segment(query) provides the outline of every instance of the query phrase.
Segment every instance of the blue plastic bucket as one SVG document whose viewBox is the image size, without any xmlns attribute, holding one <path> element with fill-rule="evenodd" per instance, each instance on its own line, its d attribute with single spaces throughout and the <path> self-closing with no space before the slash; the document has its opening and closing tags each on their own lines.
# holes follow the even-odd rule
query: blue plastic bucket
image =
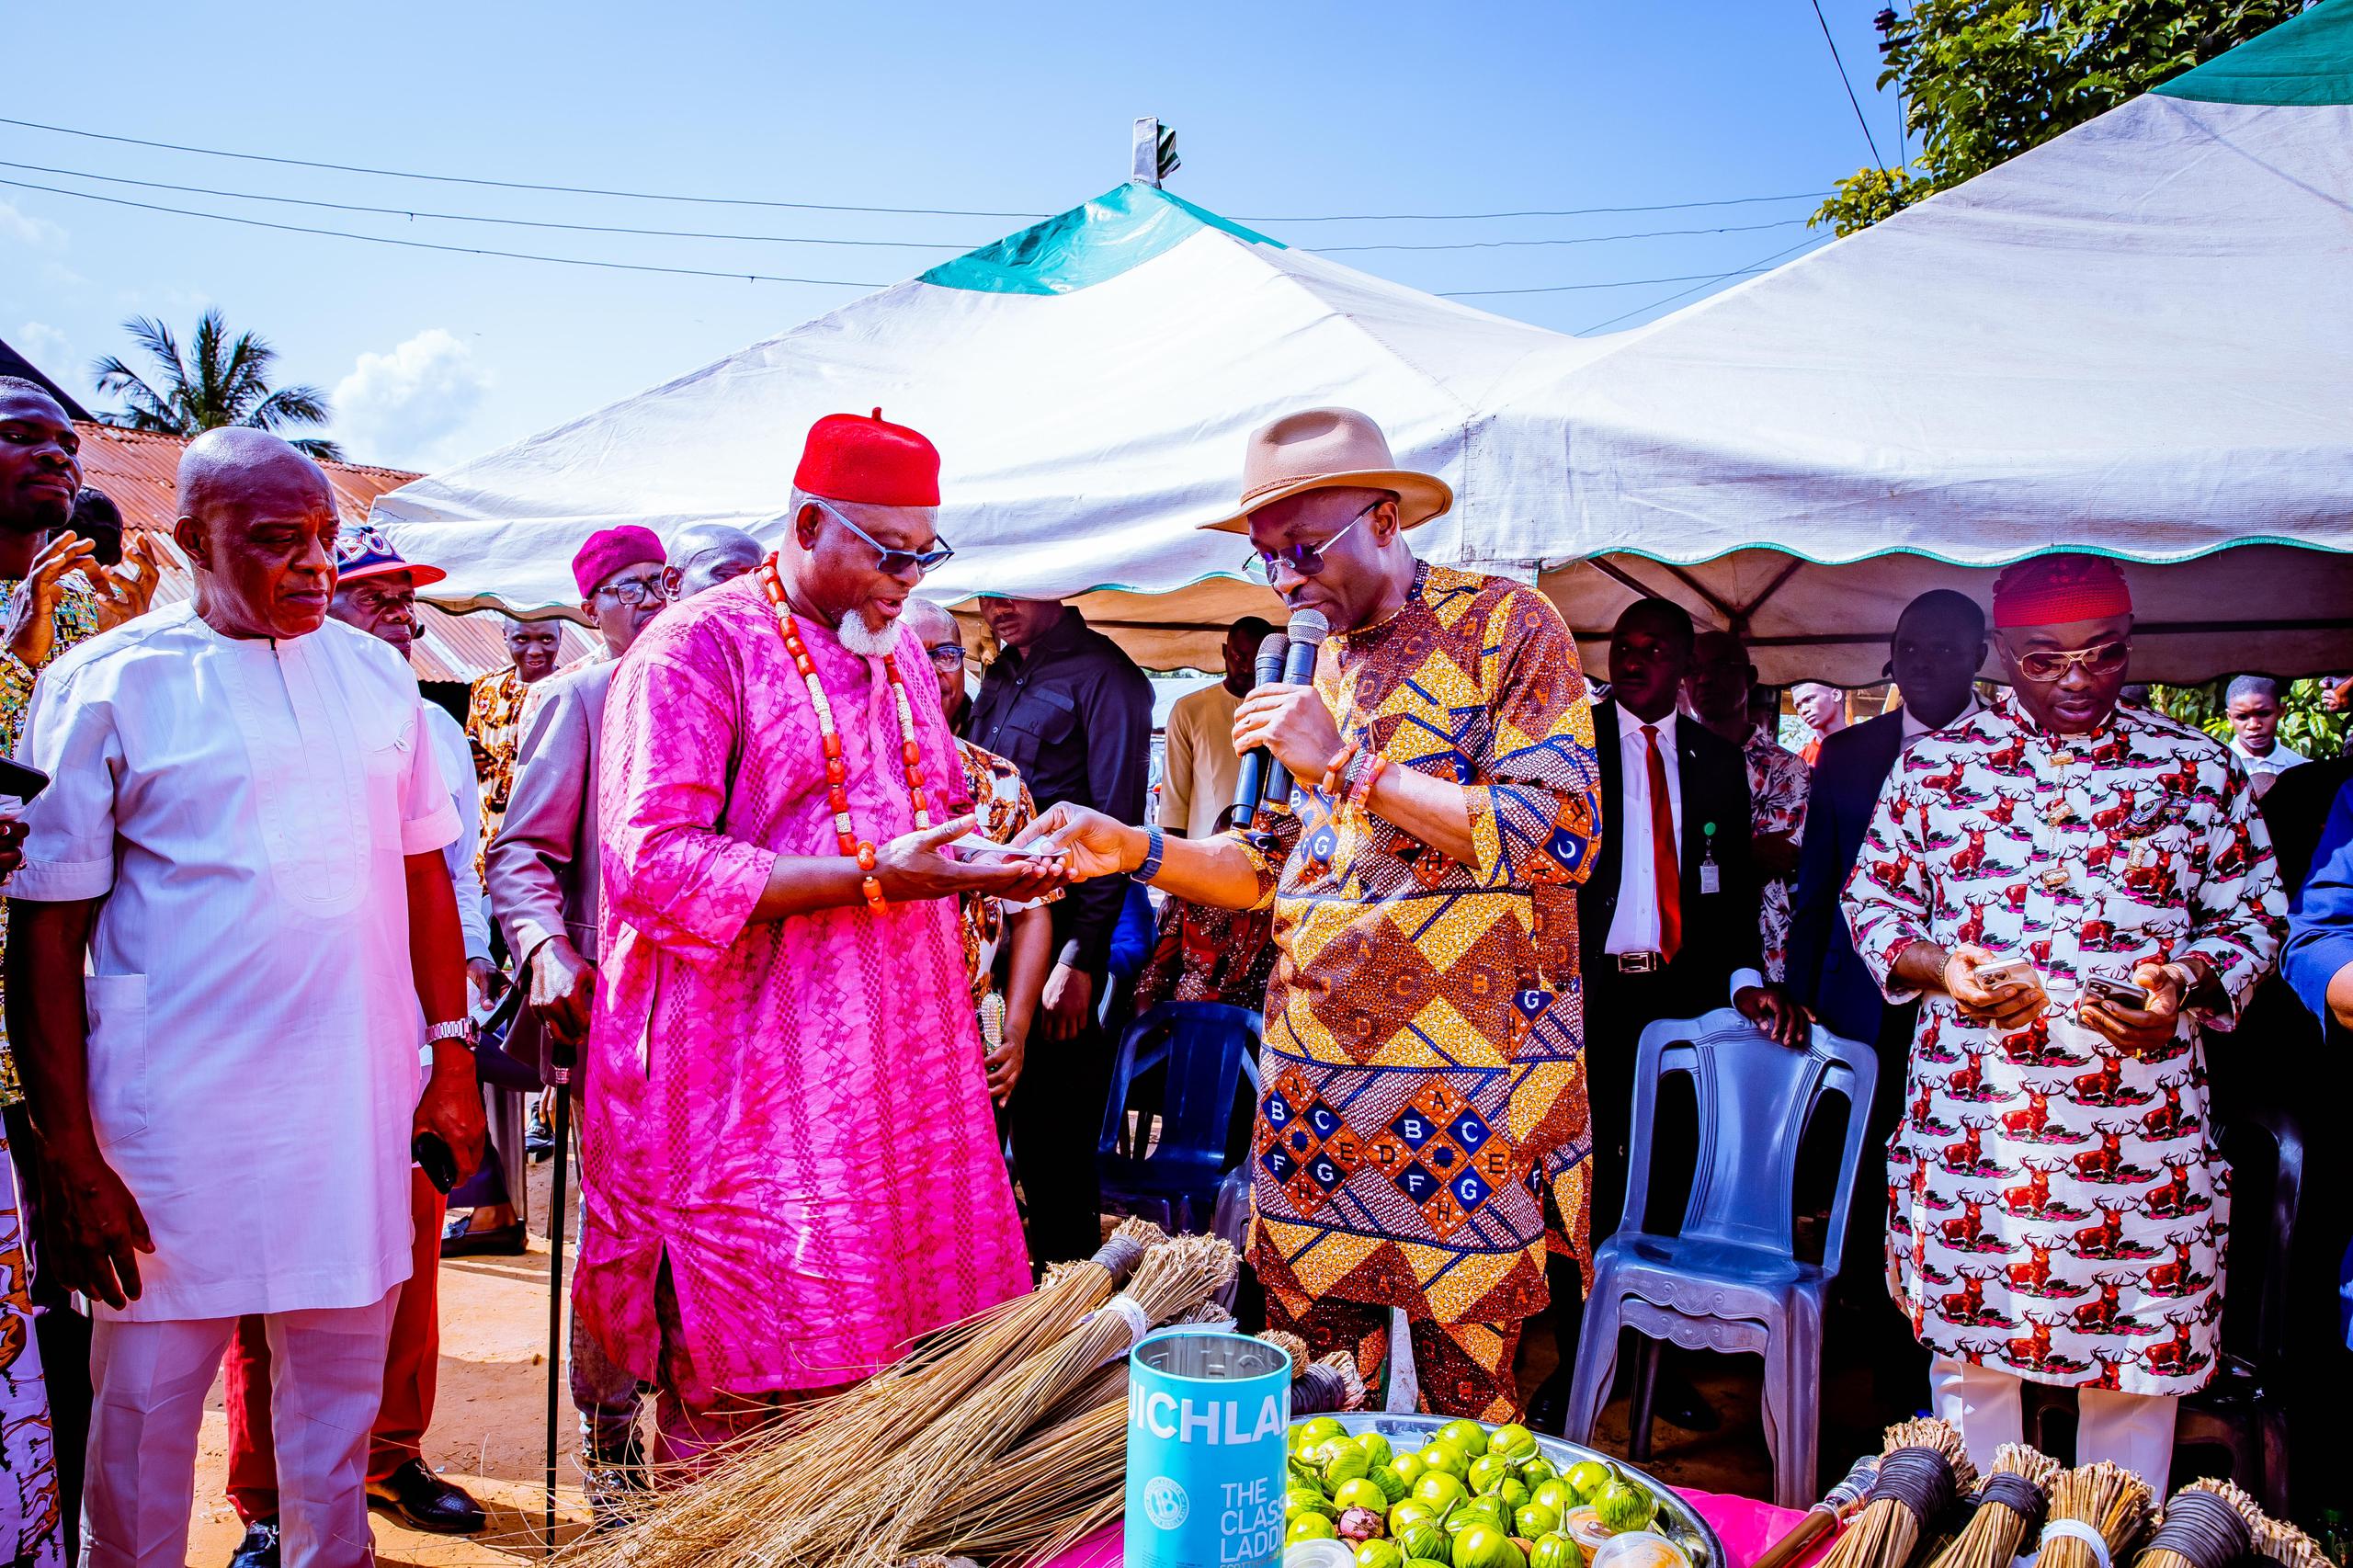
<svg viewBox="0 0 2353 1568">
<path fill-rule="evenodd" d="M 1281 1558 L 1291 1364 L 1284 1352 L 1264 1341 L 1232 1334 L 1177 1329 L 1154 1335 L 1136 1346 L 1130 1361 L 1124 1568 L 1278 1568 Z"/>
</svg>

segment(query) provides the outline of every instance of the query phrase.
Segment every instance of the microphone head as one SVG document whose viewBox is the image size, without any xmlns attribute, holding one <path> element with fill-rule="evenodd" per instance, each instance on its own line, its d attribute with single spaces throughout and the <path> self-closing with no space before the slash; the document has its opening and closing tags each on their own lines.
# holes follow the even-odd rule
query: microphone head
<svg viewBox="0 0 2353 1568">
<path fill-rule="evenodd" d="M 1290 644 L 1290 639 L 1283 632 L 1270 632 L 1259 644 L 1254 662 L 1254 675 L 1257 685 L 1269 685 L 1279 681 Z"/>
<path fill-rule="evenodd" d="M 1290 618 L 1286 630 L 1292 643 L 1320 647 L 1330 631 L 1328 619 L 1323 612 L 1311 608 L 1297 610 Z"/>
</svg>

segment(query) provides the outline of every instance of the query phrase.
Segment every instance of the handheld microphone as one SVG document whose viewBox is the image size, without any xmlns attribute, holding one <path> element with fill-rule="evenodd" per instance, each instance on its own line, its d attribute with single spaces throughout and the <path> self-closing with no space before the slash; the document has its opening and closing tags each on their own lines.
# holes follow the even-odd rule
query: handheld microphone
<svg viewBox="0 0 2353 1568">
<path fill-rule="evenodd" d="M 1241 760 L 1234 798 L 1223 818 L 1228 825 L 1249 828 L 1256 813 L 1268 759 L 1268 753 L 1261 747 L 1245 754 Z M 1260 643 L 1254 663 L 1254 687 L 1272 684 L 1280 678 L 1290 642 L 1283 632 L 1270 632 Z"/>
<path fill-rule="evenodd" d="M 1311 684 L 1321 647 L 1329 632 L 1329 620 L 1321 611 L 1303 609 L 1295 612 L 1287 626 L 1290 644 L 1280 675 L 1283 685 Z M 1269 776 L 1265 794 L 1267 802 L 1289 807 L 1292 793 L 1292 781 L 1284 767 L 1269 759 Z"/>
</svg>

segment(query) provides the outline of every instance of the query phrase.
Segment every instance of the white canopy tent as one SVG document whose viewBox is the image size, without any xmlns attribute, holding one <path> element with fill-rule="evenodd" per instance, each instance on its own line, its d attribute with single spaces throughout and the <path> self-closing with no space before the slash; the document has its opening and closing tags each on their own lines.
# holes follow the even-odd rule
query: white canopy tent
<svg viewBox="0 0 2353 1568">
<path fill-rule="evenodd" d="M 1666 593 L 1750 634 L 1767 679 L 1875 680 L 1901 604 L 1932 585 L 1986 594 L 1999 565 L 2054 547 L 2106 551 L 2125 562 L 2143 623 L 2137 673 L 2181 681 L 2248 667 L 2297 676 L 2353 665 L 2353 0 L 2327 0 L 2295 21 L 1956 189 L 1636 332 L 1576 340 L 1461 307 L 1285 247 L 1159 190 L 1134 184 L 677 381 L 380 499 L 375 509 L 405 552 L 449 570 L 438 599 L 526 608 L 570 602 L 569 554 L 597 527 L 725 520 L 773 538 L 804 429 L 820 414 L 875 406 L 933 435 L 945 457 L 942 532 L 960 551 L 927 590 L 952 600 L 984 592 L 1072 597 L 1146 665 L 1214 666 L 1217 629 L 1273 601 L 1237 577 L 1240 540 L 1195 529 L 1231 506 L 1245 433 L 1283 408 L 1342 402 L 1380 419 L 1403 462 L 1439 472 L 1458 492 L 1456 510 L 1415 536 L 1424 553 L 1537 579 L 1589 639 L 1638 591 Z"/>
<path fill-rule="evenodd" d="M 589 531 L 625 521 L 667 533 L 694 521 L 722 520 L 774 540 L 805 431 L 820 415 L 876 407 L 932 437 L 943 454 L 941 533 L 960 552 L 926 586 L 949 601 L 987 592 L 1074 597 L 1148 665 L 1216 665 L 1211 626 L 1229 598 L 1259 614 L 1277 611 L 1270 594 L 1237 581 L 1245 542 L 1195 527 L 1232 509 L 1245 433 L 1288 407 L 1345 401 L 1378 414 L 1402 462 L 1444 474 L 1466 503 L 1416 536 L 1438 554 L 1459 553 L 1458 526 L 1488 493 L 1543 494 L 1562 440 L 1534 412 L 1507 422 L 1483 416 L 1520 384 L 1597 348 L 1401 287 L 1251 233 L 1161 190 L 1134 184 L 636 397 L 391 494 L 375 509 L 404 552 L 449 571 L 436 600 L 526 608 L 574 602 L 566 562 Z"/>
<path fill-rule="evenodd" d="M 1915 208 L 1637 332 L 1523 396 L 1568 433 L 1558 460 L 1570 504 L 1533 528 L 1528 494 L 1510 492 L 1478 520 L 1480 548 L 1500 558 L 1563 562 L 1542 581 L 1580 630 L 1606 627 L 1637 585 L 1676 597 L 1716 624 L 1742 619 L 1768 678 L 1877 679 L 1896 611 L 1915 592 L 1948 585 L 1986 599 L 1992 568 L 2056 546 L 2106 551 L 2125 561 L 2142 625 L 2134 668 L 2147 679 L 2193 679 L 2245 668 L 2295 676 L 2353 666 L 2353 0 L 2330 0 L 2253 42 Z"/>
</svg>

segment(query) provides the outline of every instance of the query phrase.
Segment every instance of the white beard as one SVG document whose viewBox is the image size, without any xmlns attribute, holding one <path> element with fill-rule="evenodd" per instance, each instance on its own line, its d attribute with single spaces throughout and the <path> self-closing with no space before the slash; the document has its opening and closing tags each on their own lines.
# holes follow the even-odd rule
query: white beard
<svg viewBox="0 0 2353 1568">
<path fill-rule="evenodd" d="M 878 658 L 895 653 L 900 640 L 900 628 L 894 619 L 879 631 L 870 627 L 861 611 L 853 608 L 835 629 L 837 639 L 845 649 L 854 655 L 866 658 Z"/>
</svg>

